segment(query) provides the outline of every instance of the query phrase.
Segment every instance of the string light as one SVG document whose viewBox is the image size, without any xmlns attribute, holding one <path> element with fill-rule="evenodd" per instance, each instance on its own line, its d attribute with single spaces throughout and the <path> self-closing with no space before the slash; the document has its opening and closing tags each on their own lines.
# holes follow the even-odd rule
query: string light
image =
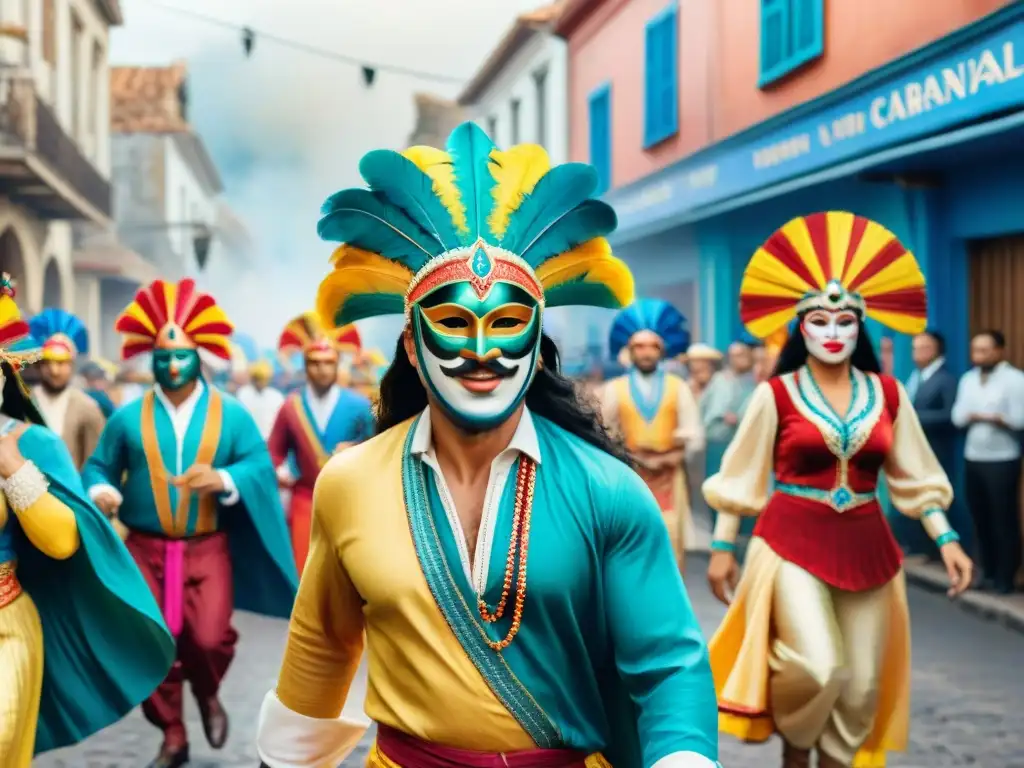
<svg viewBox="0 0 1024 768">
<path fill-rule="evenodd" d="M 161 2 L 157 0 L 144 0 L 151 6 L 165 12 L 177 15 L 236 32 L 240 35 L 244 54 L 248 58 L 253 55 L 257 39 L 262 39 L 287 48 L 359 68 L 365 85 L 369 87 L 373 85 L 377 72 L 385 72 L 421 80 L 450 84 L 464 84 L 467 78 L 414 69 L 390 64 L 367 62 L 357 58 L 257 29 Z"/>
</svg>

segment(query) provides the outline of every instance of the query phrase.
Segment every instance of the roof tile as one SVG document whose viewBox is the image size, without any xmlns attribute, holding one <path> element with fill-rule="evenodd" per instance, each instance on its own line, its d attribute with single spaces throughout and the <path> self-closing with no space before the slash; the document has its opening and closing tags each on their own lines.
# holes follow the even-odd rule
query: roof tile
<svg viewBox="0 0 1024 768">
<path fill-rule="evenodd" d="M 110 84 L 111 98 L 111 130 L 116 133 L 172 133 L 189 131 L 190 127 L 186 119 L 182 93 L 187 77 L 185 62 L 177 61 L 166 67 L 112 67 Z"/>
</svg>

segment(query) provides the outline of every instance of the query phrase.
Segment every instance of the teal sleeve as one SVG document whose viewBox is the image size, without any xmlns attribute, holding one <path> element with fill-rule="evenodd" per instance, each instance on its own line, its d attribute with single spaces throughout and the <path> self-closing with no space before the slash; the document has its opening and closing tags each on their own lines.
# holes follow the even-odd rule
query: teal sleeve
<svg viewBox="0 0 1024 768">
<path fill-rule="evenodd" d="M 718 758 L 718 708 L 707 647 L 678 570 L 660 510 L 649 489 L 633 471 L 624 471 L 616 492 L 608 495 L 611 506 L 606 512 L 606 537 L 604 575 L 607 614 L 617 669 L 637 708 L 638 728 L 644 766 L 651 766 L 663 757 L 678 752 L 694 752 L 716 762 Z"/>
<path fill-rule="evenodd" d="M 117 488 L 121 487 L 123 473 L 127 467 L 126 462 L 124 434 L 124 410 L 116 412 L 105 425 L 95 450 L 87 460 L 81 471 L 82 484 L 86 490 L 94 486 L 104 484 Z"/>
</svg>

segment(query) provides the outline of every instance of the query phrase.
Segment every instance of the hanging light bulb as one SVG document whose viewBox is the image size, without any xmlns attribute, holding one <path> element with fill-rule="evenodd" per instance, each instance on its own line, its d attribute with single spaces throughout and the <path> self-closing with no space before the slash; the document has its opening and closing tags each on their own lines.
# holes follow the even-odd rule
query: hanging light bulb
<svg viewBox="0 0 1024 768">
<path fill-rule="evenodd" d="M 254 30 L 248 27 L 244 27 L 242 30 L 242 41 L 243 49 L 246 59 L 250 57 L 253 51 L 256 36 Z"/>
<path fill-rule="evenodd" d="M 362 66 L 362 74 L 365 86 L 368 87 L 372 87 L 376 74 L 376 70 L 374 67 L 366 66 Z"/>
</svg>

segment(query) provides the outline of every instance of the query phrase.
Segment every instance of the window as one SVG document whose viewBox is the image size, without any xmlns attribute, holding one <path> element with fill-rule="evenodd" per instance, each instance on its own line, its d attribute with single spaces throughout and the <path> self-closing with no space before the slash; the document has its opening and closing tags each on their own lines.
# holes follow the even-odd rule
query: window
<svg viewBox="0 0 1024 768">
<path fill-rule="evenodd" d="M 487 132 L 492 141 L 497 142 L 497 120 L 494 116 L 487 117 Z"/>
<path fill-rule="evenodd" d="M 799 67 L 821 56 L 824 48 L 824 0 L 761 0 L 760 88 L 768 85 L 783 77 Z"/>
<path fill-rule="evenodd" d="M 516 146 L 520 141 L 520 123 L 521 103 L 519 99 L 512 99 L 510 103 L 510 122 L 511 144 Z"/>
<path fill-rule="evenodd" d="M 678 12 L 674 4 L 648 22 L 645 32 L 645 92 L 644 147 L 648 148 L 678 133 Z"/>
<path fill-rule="evenodd" d="M 611 85 L 604 85 L 592 92 L 589 98 L 589 139 L 590 161 L 597 172 L 599 181 L 597 191 L 598 195 L 604 194 L 611 186 L 612 142 L 611 129 Z"/>
<path fill-rule="evenodd" d="M 547 82 L 547 70 L 543 69 L 534 73 L 533 77 L 535 90 L 536 114 L 536 143 L 545 147 L 547 146 L 547 92 L 546 86 Z"/>
</svg>

